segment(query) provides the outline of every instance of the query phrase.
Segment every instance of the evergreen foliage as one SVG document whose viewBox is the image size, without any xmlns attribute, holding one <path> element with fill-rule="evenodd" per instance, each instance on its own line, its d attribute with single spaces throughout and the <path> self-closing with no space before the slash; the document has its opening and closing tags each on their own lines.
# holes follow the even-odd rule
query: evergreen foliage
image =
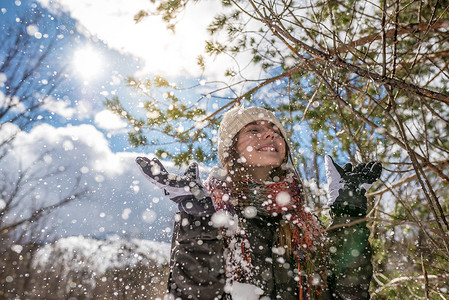
<svg viewBox="0 0 449 300">
<path fill-rule="evenodd" d="M 368 215 L 375 249 L 375 274 L 372 287 L 373 299 L 420 298 L 439 299 L 448 293 L 449 261 L 449 194 L 449 137 L 449 73 L 447 59 L 449 52 L 449 12 L 446 1 L 314 1 L 252 1 L 222 0 L 224 12 L 217 15 L 208 28 L 211 35 L 205 45 L 208 55 L 228 55 L 239 60 L 241 53 L 251 53 L 251 59 L 247 64 L 260 69 L 263 75 L 256 78 L 244 77 L 245 68 L 230 66 L 223 76 L 223 84 L 217 88 L 216 83 L 205 84 L 209 92 L 199 96 L 196 102 L 188 104 L 176 96 L 182 89 L 159 77 L 146 81 L 130 79 L 130 85 L 150 96 L 144 106 L 148 116 L 141 120 L 133 118 L 121 107 L 119 99 L 107 100 L 107 106 L 127 118 L 135 129 L 130 135 L 130 141 L 135 147 L 154 143 L 162 145 L 158 155 L 181 164 L 193 159 L 201 161 L 215 161 L 214 134 L 220 114 L 236 103 L 265 106 L 277 112 L 290 132 L 295 162 L 306 180 L 315 180 L 318 187 L 324 183 L 319 170 L 324 154 L 348 158 L 353 164 L 362 161 L 379 160 L 385 168 L 381 181 L 368 195 L 371 210 Z M 196 1 L 161 1 L 156 11 L 147 14 L 161 13 L 169 26 L 174 31 L 178 14 Z M 179 146 L 175 148 L 149 137 L 150 130 L 158 130 Z M 323 206 L 324 199 L 312 199 L 315 209 Z M 207 69 L 205 57 L 198 57 L 200 68 Z M 230 95 L 227 100 L 219 96 L 226 88 Z M 306 135 L 301 128 L 307 128 L 311 133 Z"/>
</svg>

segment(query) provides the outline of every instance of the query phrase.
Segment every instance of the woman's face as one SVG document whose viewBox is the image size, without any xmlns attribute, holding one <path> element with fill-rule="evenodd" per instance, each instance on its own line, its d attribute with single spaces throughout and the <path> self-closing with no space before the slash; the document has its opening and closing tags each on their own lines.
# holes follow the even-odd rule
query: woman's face
<svg viewBox="0 0 449 300">
<path fill-rule="evenodd" d="M 267 177 L 271 170 L 281 165 L 286 155 L 286 147 L 285 142 L 278 128 L 270 122 L 261 120 L 261 121 L 252 122 L 246 126 L 239 132 L 236 147 L 237 152 L 240 157 L 240 163 L 245 166 L 262 171 L 262 175 L 265 171 Z"/>
</svg>

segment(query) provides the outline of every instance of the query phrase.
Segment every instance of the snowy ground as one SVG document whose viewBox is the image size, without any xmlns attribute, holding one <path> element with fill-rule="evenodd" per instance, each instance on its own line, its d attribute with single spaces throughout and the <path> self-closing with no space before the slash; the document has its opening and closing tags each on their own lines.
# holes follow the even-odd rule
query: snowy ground
<svg viewBox="0 0 449 300">
<path fill-rule="evenodd" d="M 44 267 L 52 265 L 56 263 L 66 266 L 68 270 L 75 271 L 80 267 L 84 267 L 86 265 L 97 274 L 103 274 L 109 269 L 123 269 L 129 266 L 136 266 L 138 263 L 163 265 L 168 263 L 170 252 L 170 245 L 167 243 L 136 239 L 126 240 L 115 237 L 110 238 L 106 240 L 100 240 L 78 236 L 63 238 L 52 244 L 48 244 L 42 247 L 37 251 L 34 262 L 37 267 Z"/>
</svg>

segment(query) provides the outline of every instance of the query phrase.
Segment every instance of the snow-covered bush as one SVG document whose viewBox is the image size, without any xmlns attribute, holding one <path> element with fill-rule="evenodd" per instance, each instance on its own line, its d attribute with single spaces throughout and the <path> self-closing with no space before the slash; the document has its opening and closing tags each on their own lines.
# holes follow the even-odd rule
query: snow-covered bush
<svg viewBox="0 0 449 300">
<path fill-rule="evenodd" d="M 127 240 L 116 238 L 101 240 L 79 236 L 63 238 L 51 244 L 44 245 L 32 251 L 26 251 L 32 254 L 25 257 L 21 252 L 25 250 L 18 245 L 10 251 L 9 262 L 4 268 L 9 272 L 5 280 L 10 283 L 11 289 L 1 296 L 10 297 L 27 297 L 45 299 L 155 299 L 162 298 L 166 290 L 170 246 L 165 243 L 137 239 Z M 13 270 L 27 270 L 26 273 L 18 273 Z M 21 268 L 13 268 L 20 264 Z M 25 263 L 29 268 L 24 268 Z"/>
</svg>

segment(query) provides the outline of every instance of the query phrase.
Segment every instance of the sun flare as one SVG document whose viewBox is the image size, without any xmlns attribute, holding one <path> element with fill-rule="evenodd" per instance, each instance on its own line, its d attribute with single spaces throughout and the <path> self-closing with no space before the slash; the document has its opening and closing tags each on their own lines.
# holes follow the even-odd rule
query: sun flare
<svg viewBox="0 0 449 300">
<path fill-rule="evenodd" d="M 73 64 L 75 69 L 83 78 L 87 79 L 91 78 L 95 75 L 98 74 L 101 69 L 102 63 L 102 57 L 99 52 L 89 47 L 79 49 L 75 52 L 73 60 Z"/>
</svg>

